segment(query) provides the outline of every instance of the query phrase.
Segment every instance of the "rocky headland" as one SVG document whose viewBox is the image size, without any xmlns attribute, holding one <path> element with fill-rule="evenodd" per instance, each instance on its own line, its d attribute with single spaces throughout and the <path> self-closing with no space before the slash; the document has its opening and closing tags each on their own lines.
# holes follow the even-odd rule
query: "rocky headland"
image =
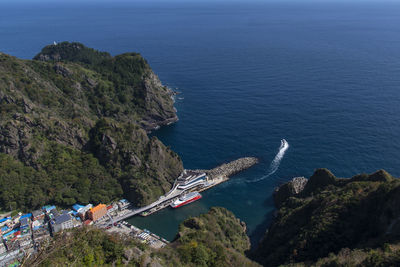
<svg viewBox="0 0 400 267">
<path fill-rule="evenodd" d="M 275 192 L 274 197 L 278 210 L 276 216 L 256 250 L 251 257 L 265 266 L 277 266 L 281 265 L 296 266 L 397 266 L 400 262 L 400 213 L 398 208 L 400 204 L 400 180 L 393 177 L 383 169 L 371 174 L 362 174 L 349 178 L 336 178 L 328 169 L 318 169 L 308 180 L 302 177 L 298 177 L 279 187 Z"/>
<path fill-rule="evenodd" d="M 88 203 L 108 202 L 115 198 L 125 197 L 138 206 L 148 204 L 170 189 L 174 180 L 183 170 L 182 163 L 178 155 L 165 146 L 155 137 L 149 138 L 146 132 L 178 120 L 172 97 L 173 92 L 162 84 L 143 57 L 136 53 L 127 53 L 115 56 L 86 47 L 79 43 L 63 43 L 47 46 L 32 60 L 22 60 L 6 54 L 0 54 L 0 155 L 5 163 L 0 166 L 1 207 L 25 209 L 34 209 L 46 203 L 53 203 L 59 206 L 67 206 L 75 202 Z"/>
</svg>

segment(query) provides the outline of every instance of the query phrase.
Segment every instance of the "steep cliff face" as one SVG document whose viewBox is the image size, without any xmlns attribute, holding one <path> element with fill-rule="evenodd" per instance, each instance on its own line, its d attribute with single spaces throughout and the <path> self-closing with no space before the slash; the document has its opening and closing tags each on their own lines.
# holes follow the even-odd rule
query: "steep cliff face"
<svg viewBox="0 0 400 267">
<path fill-rule="evenodd" d="M 136 53 L 126 53 L 113 57 L 105 52 L 100 52 L 77 43 L 72 43 L 65 42 L 55 45 L 46 46 L 34 59 L 42 61 L 54 63 L 58 66 L 56 71 L 60 73 L 64 76 L 70 76 L 70 72 L 67 67 L 61 65 L 61 62 L 74 62 L 79 64 L 102 75 L 102 80 L 105 76 L 108 83 L 111 82 L 112 88 L 108 84 L 98 80 L 97 77 L 86 77 L 85 83 L 94 90 L 94 95 L 97 99 L 90 104 L 97 109 L 98 115 L 108 116 L 110 115 L 127 120 L 132 120 L 131 116 L 135 116 L 135 122 L 139 122 L 144 129 L 149 130 L 177 121 L 177 117 L 172 98 L 173 92 L 166 87 L 162 85 L 159 79 L 150 68 L 146 60 Z M 93 93 L 89 96 L 93 97 Z"/>
<path fill-rule="evenodd" d="M 178 155 L 164 145 L 155 137 L 149 138 L 146 133 L 145 130 L 136 125 L 128 124 L 117 124 L 104 119 L 97 122 L 90 132 L 90 140 L 87 145 L 93 153 L 108 170 L 112 171 L 115 175 L 119 175 L 121 184 L 126 191 L 126 197 L 138 205 L 144 205 L 149 203 L 170 190 L 174 181 L 184 169 Z"/>
<path fill-rule="evenodd" d="M 162 85 L 147 63 L 138 53 L 127 53 L 113 57 L 107 53 L 88 48 L 80 43 L 64 43 L 45 47 L 33 60 L 21 60 L 0 52 L 0 153 L 7 154 L 44 175 L 49 176 L 51 168 L 56 169 L 62 165 L 49 167 L 49 157 L 51 148 L 58 147 L 57 158 L 68 154 L 70 158 L 78 157 L 82 163 L 87 155 L 94 157 L 102 167 L 103 175 L 115 181 L 116 186 L 121 188 L 103 189 L 96 195 L 106 195 L 108 199 L 122 196 L 121 187 L 124 195 L 140 206 L 148 203 L 170 188 L 172 182 L 183 169 L 181 161 L 178 156 L 155 138 L 150 139 L 145 132 L 177 120 L 170 90 Z M 41 205 L 45 201 L 52 201 L 62 205 L 79 199 L 78 186 L 83 187 L 78 181 L 87 179 L 98 182 L 95 177 L 84 177 L 79 172 L 72 175 L 71 184 L 65 184 L 67 192 L 56 197 L 46 198 L 28 203 L 17 203 L 30 208 Z M 0 177 L 0 207 L 8 207 L 16 204 L 18 196 L 10 193 L 11 189 L 5 186 L 10 176 Z M 89 182 L 85 184 L 85 189 L 90 190 Z M 47 179 L 59 180 L 51 175 Z M 39 194 L 47 194 L 44 190 Z"/>
<path fill-rule="evenodd" d="M 282 264 L 293 264 L 301 262 L 307 266 L 319 262 L 329 262 L 329 253 L 337 254 L 344 249 L 351 250 L 363 250 L 382 248 L 390 243 L 395 248 L 400 240 L 400 212 L 398 208 L 400 204 L 400 182 L 385 171 L 381 170 L 369 175 L 365 174 L 355 176 L 349 179 L 336 178 L 331 172 L 325 169 L 318 169 L 299 192 L 286 194 L 284 188 L 291 187 L 290 183 L 281 187 L 277 192 L 280 205 L 277 216 L 254 254 L 254 258 L 266 266 L 276 266 Z M 363 257 L 364 265 L 371 259 L 367 252 Z M 383 257 L 382 258 L 393 258 L 394 254 Z M 339 260 L 339 256 L 333 260 Z M 328 257 L 322 261 L 323 257 Z M 356 264 L 361 264 L 361 260 Z"/>
</svg>

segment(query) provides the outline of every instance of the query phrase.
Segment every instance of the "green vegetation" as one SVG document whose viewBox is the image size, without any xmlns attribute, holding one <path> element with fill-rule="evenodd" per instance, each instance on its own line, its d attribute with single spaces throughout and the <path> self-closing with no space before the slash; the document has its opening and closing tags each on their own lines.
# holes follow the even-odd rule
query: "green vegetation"
<svg viewBox="0 0 400 267">
<path fill-rule="evenodd" d="M 30 266 L 147 266 L 180 266 L 184 267 L 205 266 L 260 266 L 245 257 L 244 253 L 250 246 L 248 238 L 245 233 L 245 227 L 232 213 L 223 208 L 211 208 L 208 213 L 188 219 L 180 225 L 180 231 L 176 240 L 169 245 L 159 250 L 152 249 L 146 245 L 138 242 L 128 235 L 109 234 L 102 230 L 86 227 L 59 233 L 46 245 L 42 247 L 40 252 L 27 259 L 25 265 Z"/>
<path fill-rule="evenodd" d="M 162 194 L 170 189 L 172 183 L 182 170 L 182 164 L 178 156 L 155 138 L 148 138 L 146 131 L 176 120 L 176 116 L 170 91 L 162 85 L 147 63 L 138 53 L 128 53 L 112 57 L 107 53 L 88 48 L 81 44 L 64 42 L 60 44 L 45 47 L 33 60 L 21 60 L 0 52 L 0 155 L 3 159 L 0 170 L 0 209 L 18 208 L 24 210 L 33 209 L 45 203 L 52 203 L 62 206 L 69 205 L 74 202 L 106 202 L 112 199 L 124 196 L 138 205 L 144 205 L 156 199 Z"/>
<path fill-rule="evenodd" d="M 53 240 L 32 257 L 27 260 L 25 266 L 121 266 L 124 264 L 131 266 L 140 266 L 140 256 L 147 247 L 136 242 L 132 239 L 116 235 L 111 235 L 102 230 L 89 227 L 85 227 L 57 234 Z M 127 256 L 132 249 L 138 254 L 136 258 Z"/>
<path fill-rule="evenodd" d="M 400 233 L 400 213 L 398 208 L 400 204 L 400 180 L 394 178 L 385 171 L 379 171 L 370 175 L 362 174 L 349 179 L 339 179 L 326 169 L 318 169 L 309 180 L 302 192 L 294 195 L 289 195 L 280 205 L 277 216 L 254 255 L 252 257 L 266 266 L 276 266 L 282 264 L 295 264 L 301 262 L 307 266 L 313 264 L 331 266 L 383 266 L 398 265 L 399 255 L 398 248 L 392 252 L 382 251 L 377 248 L 390 247 L 395 247 Z M 358 262 L 353 264 L 349 261 L 344 264 L 341 258 L 344 254 L 339 251 L 361 255 L 353 259 Z"/>
<path fill-rule="evenodd" d="M 14 209 L 26 210 L 40 207 L 47 203 L 51 203 L 60 206 L 69 206 L 75 203 L 92 203 L 109 202 L 112 197 L 122 196 L 122 191 L 121 186 L 110 175 L 98 162 L 92 155 L 60 145 L 49 143 L 50 147 L 40 159 L 40 163 L 43 167 L 38 170 L 32 167 L 27 166 L 8 155 L 0 154 L 0 190 L 0 205 L 7 208 Z"/>
<path fill-rule="evenodd" d="M 330 266 L 334 267 L 337 266 L 349 266 L 372 267 L 384 267 L 389 266 L 394 267 L 400 265 L 400 243 L 393 244 L 389 244 L 385 243 L 382 248 L 369 249 L 355 249 L 351 250 L 347 248 L 341 249 L 339 253 L 336 254 L 330 253 L 328 257 L 322 258 L 318 260 L 314 263 L 306 263 L 302 262 L 300 263 L 284 265 L 288 267 L 291 266 L 301 267 L 310 266 L 314 267 L 325 266 L 329 267 Z"/>
<path fill-rule="evenodd" d="M 55 45 L 49 45 L 43 48 L 41 52 L 33 58 L 35 60 L 48 61 L 58 62 L 56 61 L 74 62 L 83 63 L 89 65 L 95 65 L 100 64 L 103 60 L 112 58 L 110 54 L 106 52 L 100 52 L 94 49 L 86 47 L 79 43 L 62 42 Z"/>
<path fill-rule="evenodd" d="M 185 220 L 179 227 L 179 233 L 176 240 L 171 245 L 160 252 L 159 256 L 163 261 L 166 266 L 260 266 L 244 256 L 244 252 L 250 248 L 249 240 L 245 232 L 245 226 L 229 211 L 223 208 L 211 208 L 209 212 L 205 214 Z"/>
</svg>

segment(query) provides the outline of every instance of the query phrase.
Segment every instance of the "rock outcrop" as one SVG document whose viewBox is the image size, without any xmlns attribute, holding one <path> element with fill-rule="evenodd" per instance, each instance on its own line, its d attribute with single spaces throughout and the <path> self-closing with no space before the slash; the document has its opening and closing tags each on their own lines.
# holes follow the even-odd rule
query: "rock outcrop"
<svg viewBox="0 0 400 267">
<path fill-rule="evenodd" d="M 349 250 L 349 254 L 359 250 L 360 258 L 355 261 L 362 266 L 389 266 L 396 265 L 399 259 L 396 250 L 383 252 L 376 249 L 375 255 L 381 254 L 381 258 L 374 258 L 368 253 L 373 249 L 394 246 L 400 242 L 400 212 L 398 208 L 400 204 L 400 180 L 393 177 L 385 171 L 381 170 L 371 174 L 360 174 L 348 179 L 337 178 L 329 171 L 325 169 L 317 169 L 308 181 L 304 178 L 296 178 L 280 187 L 275 194 L 275 198 L 278 208 L 277 214 L 261 242 L 252 257 L 265 266 L 278 266 L 284 264 L 292 266 L 326 266 L 322 263 L 332 262 L 331 266 L 351 266 L 351 257 L 346 257 L 347 262 L 340 258 L 340 251 Z M 343 265 L 337 263 L 342 261 Z"/>
<path fill-rule="evenodd" d="M 275 189 L 274 193 L 274 197 L 275 205 L 279 208 L 288 198 L 296 196 L 302 192 L 306 185 L 308 181 L 305 177 L 295 177 L 290 181 Z"/>
</svg>

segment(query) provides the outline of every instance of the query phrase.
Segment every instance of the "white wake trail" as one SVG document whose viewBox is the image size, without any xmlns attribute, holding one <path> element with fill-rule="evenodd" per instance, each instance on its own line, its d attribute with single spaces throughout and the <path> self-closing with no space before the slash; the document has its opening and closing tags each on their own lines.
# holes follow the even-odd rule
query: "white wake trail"
<svg viewBox="0 0 400 267">
<path fill-rule="evenodd" d="M 254 180 L 248 181 L 246 181 L 252 183 L 254 182 L 258 182 L 266 179 L 277 171 L 284 156 L 289 147 L 289 143 L 284 139 L 282 139 L 281 142 L 278 152 L 273 160 L 270 165 L 269 170 L 267 174 L 259 178 Z"/>
</svg>

